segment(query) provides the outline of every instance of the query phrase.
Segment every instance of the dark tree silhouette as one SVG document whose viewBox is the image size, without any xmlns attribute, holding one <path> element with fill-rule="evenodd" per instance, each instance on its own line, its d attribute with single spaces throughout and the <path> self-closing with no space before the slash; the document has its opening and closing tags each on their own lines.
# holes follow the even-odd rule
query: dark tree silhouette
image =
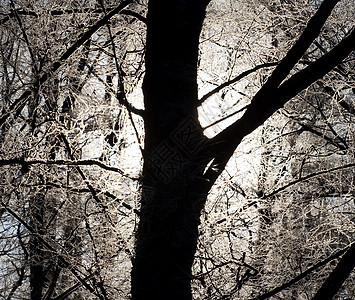
<svg viewBox="0 0 355 300">
<path fill-rule="evenodd" d="M 334 7 L 339 1 L 325 0 L 310 21 L 302 34 L 259 91 L 253 98 L 243 116 L 212 139 L 205 138 L 197 117 L 197 80 L 198 42 L 206 7 L 209 1 L 201 0 L 194 1 L 178 0 L 167 1 L 161 0 L 151 0 L 148 7 L 147 28 L 146 72 L 144 83 L 145 120 L 145 136 L 143 182 L 140 222 L 137 234 L 136 255 L 133 266 L 132 277 L 132 299 L 191 299 L 190 283 L 191 279 L 191 269 L 197 244 L 199 217 L 209 191 L 243 138 L 262 124 L 277 110 L 293 97 L 329 72 L 346 58 L 355 49 L 355 31 L 351 33 L 329 52 L 302 70 L 289 77 L 290 72 L 319 34 L 321 29 Z"/>
<path fill-rule="evenodd" d="M 199 56 L 206 10 L 212 0 L 82 1 L 84 7 L 78 7 L 77 2 L 63 1 L 69 6 L 60 8 L 56 1 L 44 1 L 42 7 L 35 7 L 36 1 L 4 1 L 1 12 L 0 29 L 4 29 L 1 44 L 1 105 L 0 127 L 2 179 L 0 189 L 1 240 L 12 246 L 1 251 L 1 273 L 5 275 L 0 291 L 4 298 L 59 299 L 108 299 L 129 298 L 128 275 L 132 261 L 131 286 L 132 299 L 192 299 L 192 289 L 204 297 L 227 299 L 235 296 L 265 299 L 282 292 L 291 294 L 299 288 L 297 284 L 312 276 L 307 292 L 315 294 L 314 299 L 332 299 L 354 270 L 354 245 L 347 235 L 353 229 L 343 225 L 344 233 L 328 241 L 321 234 L 307 241 L 307 258 L 281 257 L 269 250 L 280 241 L 287 250 L 297 251 L 287 238 L 272 240 L 284 224 L 273 211 L 275 198 L 281 194 L 279 202 L 290 196 L 293 206 L 286 211 L 288 226 L 301 226 L 294 231 L 297 242 L 319 224 L 329 231 L 320 214 L 313 216 L 309 205 L 297 220 L 291 220 L 298 211 L 300 197 L 316 198 L 317 204 L 329 196 L 334 202 L 341 197 L 351 197 L 352 178 L 338 194 L 332 191 L 354 168 L 350 125 L 353 119 L 343 120 L 354 112 L 345 96 L 337 98 L 337 93 L 349 96 L 348 82 L 353 83 L 353 73 L 346 71 L 353 63 L 355 44 L 355 30 L 341 18 L 332 24 L 343 28 L 332 31 L 327 21 L 339 0 L 324 0 L 317 11 L 299 36 L 298 31 L 308 17 L 287 20 L 298 12 L 297 2 L 280 1 L 280 6 L 261 1 L 272 16 L 271 28 L 257 33 L 270 35 L 270 53 L 250 51 L 260 56 L 252 67 L 233 78 L 238 60 L 236 47 L 227 45 L 235 37 L 217 38 L 209 44 L 218 43 L 228 58 L 227 72 L 231 77 L 198 100 L 198 70 L 205 72 Z M 242 239 L 229 239 L 238 225 L 232 222 L 224 227 L 228 241 L 227 258 L 203 248 L 211 239 L 205 233 L 229 222 L 229 195 L 226 215 L 207 224 L 207 196 L 222 173 L 244 138 L 266 122 L 278 110 L 305 89 L 321 98 L 306 117 L 317 114 L 329 128 L 310 122 L 301 116 L 306 107 L 297 102 L 289 117 L 295 124 L 289 134 L 307 132 L 326 142 L 335 154 L 346 153 L 341 166 L 322 161 L 317 151 L 317 163 L 293 167 L 296 158 L 286 166 L 270 159 L 269 170 L 264 166 L 263 177 L 275 182 L 272 186 L 249 192 L 233 183 L 227 189 L 244 196 L 240 210 L 251 209 L 257 221 L 244 225 L 249 231 L 248 252 L 243 252 Z M 221 101 L 226 99 L 226 89 L 254 73 L 264 83 L 242 108 L 211 122 L 204 129 L 200 123 L 198 110 L 208 98 L 222 91 Z M 308 182 L 312 195 L 291 188 L 316 178 L 336 177 L 340 171 L 345 171 L 330 183 L 329 191 L 321 191 L 326 184 Z M 141 171 L 140 155 L 134 156 L 137 172 L 124 170 L 132 158 L 127 137 L 136 134 L 135 149 L 141 151 L 144 163 Z M 205 137 L 206 129 L 242 112 L 242 116 L 212 138 Z M 143 74 L 144 110 L 129 101 Z M 348 112 L 343 119 L 331 125 L 323 111 L 332 113 L 334 103 Z M 143 119 L 145 128 L 144 148 L 140 145 L 141 140 L 137 116 Z M 318 279 L 326 277 L 320 269 L 331 262 L 335 265 L 323 284 Z M 275 271 L 272 266 L 290 260 L 290 266 Z M 291 39 L 295 41 L 282 60 L 281 55 Z M 320 104 L 327 96 L 333 99 L 325 109 Z M 287 148 L 280 144 L 276 155 L 282 156 Z M 200 237 L 200 217 L 207 225 Z M 272 131 L 273 140 L 278 139 L 282 130 Z M 280 169 L 277 181 L 272 175 L 275 166 Z M 275 68 L 267 78 L 264 68 Z M 347 125 L 350 133 L 339 134 Z M 84 151 L 97 150 L 92 157 Z M 264 151 L 264 160 L 273 157 Z M 243 26 L 244 18 L 234 23 Z M 286 182 L 278 181 L 286 173 Z M 286 113 L 293 102 L 279 114 Z M 279 141 L 264 146 L 271 148 Z M 318 293 L 312 283 L 320 286 Z M 147 28 L 145 40 L 141 34 Z M 327 203 L 317 211 L 327 209 Z M 336 119 L 342 112 L 331 116 Z M 268 282 L 272 275 L 277 279 Z"/>
</svg>

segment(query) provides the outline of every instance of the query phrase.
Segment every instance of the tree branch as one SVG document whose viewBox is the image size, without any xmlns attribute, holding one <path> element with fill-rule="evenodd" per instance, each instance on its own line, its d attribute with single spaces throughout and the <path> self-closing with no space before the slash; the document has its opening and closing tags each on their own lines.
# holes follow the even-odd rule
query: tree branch
<svg viewBox="0 0 355 300">
<path fill-rule="evenodd" d="M 316 61 L 292 76 L 286 81 L 277 89 L 277 93 L 279 105 L 278 106 L 280 107 L 286 103 L 290 99 L 309 86 L 326 75 L 329 72 L 342 62 L 351 52 L 355 50 L 355 28 L 349 35 L 342 40 L 339 44 L 326 54 L 321 57 Z"/>
<path fill-rule="evenodd" d="M 6 299 L 7 300 L 11 300 L 15 293 L 18 288 L 23 284 L 25 277 L 25 269 L 26 263 L 25 263 L 19 268 L 16 267 L 16 271 L 19 277 L 18 278 L 11 289 L 11 290 Z M 20 224 L 18 225 L 17 234 L 18 238 L 22 249 L 23 249 L 25 258 L 24 261 L 27 262 L 28 256 L 28 254 L 23 244 L 23 241 L 21 237 L 20 230 Z"/>
<path fill-rule="evenodd" d="M 99 8 L 94 9 L 88 8 L 81 8 L 79 9 L 75 9 L 53 10 L 48 13 L 52 16 L 60 16 L 66 14 L 88 13 L 99 14 L 103 12 L 103 10 Z M 0 13 L 0 15 L 4 15 L 4 18 L 0 20 L 0 25 L 3 25 L 17 14 L 19 15 L 28 16 L 38 17 L 38 16 L 37 12 L 20 9 L 13 9 L 7 14 Z M 132 16 L 136 18 L 140 21 L 146 24 L 146 18 L 143 16 L 134 11 L 125 9 L 121 11 L 121 14 L 126 15 Z"/>
<path fill-rule="evenodd" d="M 116 98 L 119 102 L 119 103 L 125 107 L 129 113 L 132 113 L 140 116 L 144 118 L 145 109 L 139 109 L 134 106 L 127 100 L 126 96 L 121 94 L 121 92 L 118 92 L 114 91 L 112 87 L 108 86 L 104 80 L 97 74 L 93 68 L 90 68 L 89 71 L 92 74 L 102 83 L 108 88 L 109 92 L 111 92 Z M 120 80 L 122 80 L 122 76 L 119 77 L 121 77 Z"/>
<path fill-rule="evenodd" d="M 334 48 L 329 52 L 307 67 L 294 75 L 285 82 L 278 88 L 271 92 L 262 88 L 253 98 L 246 112 L 241 118 L 210 140 L 210 144 L 216 153 L 232 153 L 244 136 L 249 134 L 265 122 L 272 114 L 300 92 L 324 76 L 345 59 L 355 48 L 355 29 L 354 31 L 345 38 Z"/>
<path fill-rule="evenodd" d="M 245 106 L 234 112 L 226 116 L 221 118 L 222 119 L 217 120 L 210 124 L 202 128 L 204 130 L 205 130 L 216 125 L 221 122 L 241 112 L 247 109 L 249 105 L 245 105 Z"/>
<path fill-rule="evenodd" d="M 234 78 L 226 82 L 225 82 L 212 90 L 200 98 L 200 105 L 210 97 L 218 92 L 224 88 L 233 84 L 237 82 L 247 76 L 263 68 L 267 68 L 275 66 L 280 62 L 272 62 L 270 63 L 266 63 L 258 65 L 251 69 L 245 71 L 240 74 Z"/>
<path fill-rule="evenodd" d="M 134 180 L 138 180 L 140 178 L 132 177 L 126 174 L 120 169 L 116 167 L 110 166 L 107 165 L 99 161 L 95 160 L 76 160 L 78 161 L 70 160 L 52 160 L 54 161 L 47 160 L 49 161 L 41 160 L 25 160 L 21 158 L 14 158 L 12 159 L 1 159 L 0 162 L 0 166 L 18 164 L 30 166 L 31 165 L 41 164 L 50 165 L 63 165 L 80 166 L 78 165 L 85 166 L 94 165 L 106 170 L 116 172 L 127 178 Z"/>
<path fill-rule="evenodd" d="M 52 16 L 60 16 L 66 14 L 88 13 L 90 13 L 98 14 L 102 13 L 102 9 L 96 8 L 98 9 L 86 8 L 77 8 L 79 9 L 74 9 L 54 10 L 48 12 Z M 6 14 L 2 13 L 0 15 L 4 15 L 4 18 L 0 20 L 0 25 L 3 25 L 17 14 L 19 15 L 28 16 L 39 17 L 37 13 L 33 11 L 26 10 L 20 9 L 11 9 L 11 11 L 10 12 Z"/>
<path fill-rule="evenodd" d="M 323 133 L 318 131 L 315 129 L 305 124 L 299 123 L 298 123 L 302 128 L 305 131 L 307 131 L 316 135 L 322 138 L 334 146 L 340 149 L 341 150 L 345 150 L 349 147 L 340 144 L 336 142 L 335 141 L 335 140 L 329 137 Z"/>
<path fill-rule="evenodd" d="M 37 83 L 35 83 L 35 86 L 40 85 L 47 81 L 48 78 L 62 66 L 63 62 L 69 58 L 72 54 L 88 40 L 96 31 L 107 23 L 109 19 L 118 13 L 131 3 L 134 1 L 132 0 L 124 0 L 117 7 L 112 10 L 101 19 L 92 26 L 89 30 L 82 34 L 74 44 L 68 48 L 65 52 L 52 66 L 51 71 L 44 74 L 39 78 Z M 3 125 L 13 112 L 22 109 L 31 94 L 31 90 L 27 90 L 17 99 L 13 103 L 10 107 L 8 112 L 4 113 L 0 120 L 0 127 Z"/>
<path fill-rule="evenodd" d="M 296 64 L 301 58 L 312 43 L 316 39 L 320 33 L 321 29 L 325 23 L 332 11 L 335 6 L 340 0 L 324 0 L 315 14 L 309 21 L 304 31 L 276 68 L 265 84 L 262 89 L 270 89 L 277 88 L 290 72 Z"/>
<path fill-rule="evenodd" d="M 262 198 L 264 199 L 269 198 L 288 188 L 293 185 L 301 182 L 314 177 L 324 174 L 332 172 L 339 170 L 348 168 L 355 167 L 355 163 L 351 163 L 346 165 L 340 166 L 334 168 L 321 171 L 307 175 L 296 180 L 290 182 L 284 186 L 281 187 L 277 189 L 269 194 L 263 196 Z"/>
<path fill-rule="evenodd" d="M 347 251 L 350 248 L 346 246 L 346 248 L 339 251 L 320 262 L 314 265 L 291 280 L 280 286 L 266 293 L 255 298 L 249 299 L 252 300 L 262 300 L 267 299 L 274 295 L 291 286 L 297 282 L 304 278 L 317 269 L 323 266 L 333 260 L 337 258 Z M 319 298 L 319 300 L 323 299 L 327 299 L 325 298 Z M 351 247 L 354 247 L 354 243 L 353 245 Z M 315 300 L 317 299 L 312 299 Z"/>
<path fill-rule="evenodd" d="M 344 282 L 349 276 L 355 266 L 355 242 L 351 246 L 340 260 L 335 268 L 329 275 L 320 288 L 312 300 L 332 300 Z"/>
</svg>

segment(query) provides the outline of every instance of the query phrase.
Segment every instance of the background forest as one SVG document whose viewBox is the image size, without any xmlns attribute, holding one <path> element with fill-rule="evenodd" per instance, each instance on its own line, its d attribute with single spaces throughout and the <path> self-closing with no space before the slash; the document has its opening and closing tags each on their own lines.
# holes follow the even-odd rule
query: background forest
<svg viewBox="0 0 355 300">
<path fill-rule="evenodd" d="M 58 300 L 63 299 L 129 299 L 131 294 L 131 272 L 135 251 L 135 240 L 141 210 L 144 146 L 144 107 L 142 83 L 145 72 L 147 1 L 75 0 L 0 0 L 0 299 Z M 349 248 L 354 262 L 355 222 L 355 63 L 354 50 L 342 63 L 294 97 L 242 141 L 211 189 L 201 215 L 197 248 L 193 262 L 191 284 L 193 299 L 312 299 Z M 322 2 L 311 0 L 214 0 L 208 5 L 199 42 L 198 77 L 198 118 L 206 137 L 213 138 L 241 117 L 275 68 L 302 33 Z M 304 69 L 337 45 L 354 29 L 355 4 L 353 0 L 341 0 L 335 7 L 317 37 L 295 66 L 287 78 Z M 349 273 L 334 299 L 355 299 L 355 275 L 350 267 Z M 212 160 L 207 168 L 219 168 Z"/>
</svg>

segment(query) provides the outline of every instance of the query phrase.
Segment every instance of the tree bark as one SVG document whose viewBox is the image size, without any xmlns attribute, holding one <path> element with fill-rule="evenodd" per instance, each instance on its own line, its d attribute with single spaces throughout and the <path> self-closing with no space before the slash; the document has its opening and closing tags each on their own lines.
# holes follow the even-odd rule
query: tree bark
<svg viewBox="0 0 355 300">
<path fill-rule="evenodd" d="M 143 86 L 145 106 L 145 138 L 142 197 L 140 221 L 136 238 L 136 252 L 132 273 L 132 299 L 191 299 L 191 268 L 197 243 L 200 209 L 206 195 L 198 195 L 192 188 L 203 171 L 203 163 L 198 163 L 198 151 L 204 139 L 197 117 L 197 67 L 199 38 L 207 1 L 165 0 L 149 1 L 147 23 L 146 73 Z"/>
</svg>

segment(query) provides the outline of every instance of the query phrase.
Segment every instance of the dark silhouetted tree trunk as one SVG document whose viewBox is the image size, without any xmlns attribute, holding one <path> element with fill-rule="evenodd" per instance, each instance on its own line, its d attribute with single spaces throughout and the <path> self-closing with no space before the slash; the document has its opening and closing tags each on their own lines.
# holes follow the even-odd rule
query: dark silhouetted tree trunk
<svg viewBox="0 0 355 300">
<path fill-rule="evenodd" d="M 203 164 L 195 165 L 197 153 L 202 141 L 202 128 L 198 125 L 197 112 L 197 66 L 199 38 L 207 1 L 150 1 L 149 5 L 147 38 L 146 73 L 144 84 L 145 107 L 146 111 L 145 126 L 146 133 L 144 154 L 145 156 L 141 218 L 137 236 L 136 256 L 132 273 L 132 289 L 133 299 L 191 299 L 191 268 L 197 243 L 199 218 L 201 206 L 199 200 L 200 195 L 193 193 L 193 186 L 198 176 L 202 176 Z"/>
<path fill-rule="evenodd" d="M 143 179 L 140 221 L 136 238 L 136 255 L 133 263 L 132 278 L 132 296 L 134 300 L 143 299 L 176 299 L 183 300 L 192 298 L 190 285 L 191 277 L 191 270 L 197 243 L 200 212 L 204 206 L 208 192 L 243 138 L 262 124 L 291 98 L 323 76 L 343 60 L 354 48 L 354 32 L 344 39 L 340 44 L 313 64 L 285 80 L 289 73 L 319 33 L 322 26 L 338 1 L 325 0 L 317 13 L 310 21 L 304 32 L 272 74 L 267 82 L 255 96 L 242 118 L 211 139 L 204 138 L 198 119 L 197 108 L 199 104 L 197 98 L 197 69 L 199 37 L 208 1 L 170 0 L 151 0 L 148 7 L 146 53 L 146 73 L 143 86 L 145 106 L 145 137 Z M 207 168 L 208 163 L 213 160 L 212 164 Z"/>
<path fill-rule="evenodd" d="M 40 241 L 36 235 L 31 235 L 30 244 L 30 257 L 31 261 L 30 268 L 30 278 L 31 296 L 31 300 L 41 300 L 45 282 L 46 276 L 44 269 L 44 263 L 45 251 Z M 43 216 L 44 218 L 44 201 L 45 197 L 42 193 L 38 193 L 36 196 L 32 197 L 31 202 L 31 220 L 32 226 L 36 231 L 37 234 L 41 236 L 43 235 L 44 223 Z"/>
<path fill-rule="evenodd" d="M 133 299 L 191 299 L 190 281 L 191 277 L 191 270 L 198 234 L 199 215 L 201 207 L 197 194 L 193 193 L 193 186 L 197 181 L 198 176 L 202 176 L 202 164 L 196 166 L 197 151 L 202 144 L 202 128 L 198 125 L 197 112 L 197 65 L 199 36 L 201 29 L 207 1 L 149 1 L 146 64 L 146 74 L 144 82 L 145 112 L 145 135 L 143 194 L 140 223 L 137 235 L 136 255 L 132 273 L 132 289 Z"/>
</svg>

